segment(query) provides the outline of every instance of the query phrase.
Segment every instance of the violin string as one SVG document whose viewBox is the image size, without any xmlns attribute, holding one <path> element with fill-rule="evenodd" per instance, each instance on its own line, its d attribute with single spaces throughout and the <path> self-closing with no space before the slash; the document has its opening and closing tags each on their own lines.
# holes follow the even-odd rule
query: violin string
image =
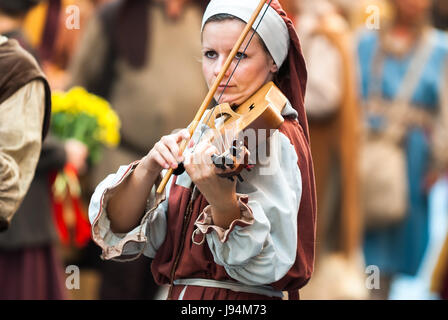
<svg viewBox="0 0 448 320">
<path fill-rule="evenodd" d="M 270 0 L 263 13 L 255 28 L 254 28 L 252 33 L 247 44 L 246 45 L 242 53 L 244 54 L 247 50 L 262 20 L 267 12 L 272 1 L 273 0 Z M 231 74 L 228 79 L 224 88 L 219 97 L 217 102 L 219 106 L 220 99 L 221 101 L 222 96 L 235 72 L 238 66 L 242 59 L 243 58 L 239 58 Z"/>
<path fill-rule="evenodd" d="M 206 122 L 208 122 L 215 111 L 215 107 L 218 106 L 221 111 L 220 103 L 219 103 L 234 74 L 242 59 L 242 57 L 239 57 L 237 62 L 224 87 L 219 97 L 218 98 L 217 105 L 216 104 L 209 113 L 207 117 Z M 269 1 L 255 28 L 253 28 L 252 33 L 242 53 L 244 55 L 248 48 L 259 26 L 260 25 L 272 2 L 272 0 L 269 0 Z M 205 131 L 206 130 L 200 130 L 202 131 L 199 137 L 198 142 L 200 141 Z M 194 152 L 197 145 L 196 143 L 192 151 L 193 152 Z"/>
</svg>

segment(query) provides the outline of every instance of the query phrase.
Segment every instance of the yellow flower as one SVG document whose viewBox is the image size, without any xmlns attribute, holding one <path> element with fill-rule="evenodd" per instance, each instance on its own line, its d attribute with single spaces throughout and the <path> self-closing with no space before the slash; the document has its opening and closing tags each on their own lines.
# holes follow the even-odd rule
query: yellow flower
<svg viewBox="0 0 448 320">
<path fill-rule="evenodd" d="M 69 113 L 75 115 L 83 113 L 95 118 L 98 126 L 94 138 L 100 142 L 110 147 L 114 147 L 117 146 L 120 140 L 120 132 L 121 123 L 118 116 L 106 100 L 102 98 L 87 92 L 83 87 L 74 87 L 67 92 L 54 92 L 52 95 L 52 114 L 63 113 Z"/>
</svg>

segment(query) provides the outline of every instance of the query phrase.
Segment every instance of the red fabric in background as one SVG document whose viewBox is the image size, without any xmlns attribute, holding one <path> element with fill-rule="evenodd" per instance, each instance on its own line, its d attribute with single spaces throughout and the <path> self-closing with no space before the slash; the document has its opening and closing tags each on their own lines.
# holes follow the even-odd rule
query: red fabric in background
<svg viewBox="0 0 448 320">
<path fill-rule="evenodd" d="M 87 214 L 84 210 L 82 203 L 81 196 L 72 195 L 68 190 L 67 196 L 69 203 L 67 204 L 71 205 L 71 210 L 73 210 L 75 223 L 73 230 L 70 230 L 64 218 L 64 212 L 66 204 L 65 199 L 61 200 L 56 198 L 52 190 L 50 190 L 54 219 L 59 238 L 62 244 L 66 246 L 74 245 L 79 248 L 85 247 L 91 238 L 91 226 L 87 218 Z M 77 171 L 71 164 L 67 164 L 64 168 L 64 173 L 77 177 Z M 50 175 L 50 186 L 53 186 L 55 180 L 58 173 L 55 172 Z"/>
</svg>

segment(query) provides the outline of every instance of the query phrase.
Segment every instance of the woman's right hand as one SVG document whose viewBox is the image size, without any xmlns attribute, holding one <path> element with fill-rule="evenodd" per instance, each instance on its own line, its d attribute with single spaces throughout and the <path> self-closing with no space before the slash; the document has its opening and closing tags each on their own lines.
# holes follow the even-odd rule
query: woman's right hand
<svg viewBox="0 0 448 320">
<path fill-rule="evenodd" d="M 108 208 L 108 215 L 111 222 L 110 226 L 114 233 L 127 233 L 136 227 L 140 222 L 147 203 L 147 200 L 154 184 L 163 168 L 177 168 L 179 162 L 183 162 L 183 157 L 180 151 L 179 144 L 184 140 L 189 140 L 189 130 L 185 129 L 176 133 L 162 137 L 139 163 L 130 177 L 117 186 L 109 201 Z M 193 140 L 191 140 L 190 145 L 191 146 Z"/>
<path fill-rule="evenodd" d="M 180 150 L 180 143 L 184 140 L 188 140 L 190 136 L 188 129 L 184 129 L 176 133 L 162 137 L 142 160 L 140 165 L 149 172 L 154 174 L 158 174 L 164 169 L 170 168 L 175 169 L 178 167 L 178 163 L 185 161 Z M 194 143 L 191 139 L 189 148 Z"/>
</svg>

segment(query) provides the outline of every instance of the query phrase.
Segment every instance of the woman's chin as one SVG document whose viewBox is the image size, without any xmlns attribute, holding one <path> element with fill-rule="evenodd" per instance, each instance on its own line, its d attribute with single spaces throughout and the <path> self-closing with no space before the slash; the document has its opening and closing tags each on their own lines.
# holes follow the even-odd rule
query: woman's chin
<svg viewBox="0 0 448 320">
<path fill-rule="evenodd" d="M 241 100 L 241 97 L 238 97 L 234 95 L 224 95 L 220 97 L 219 96 L 215 97 L 215 101 L 216 100 L 218 104 L 228 103 L 231 106 L 238 105 L 242 103 L 240 100 Z M 219 102 L 218 100 L 219 98 Z"/>
</svg>

